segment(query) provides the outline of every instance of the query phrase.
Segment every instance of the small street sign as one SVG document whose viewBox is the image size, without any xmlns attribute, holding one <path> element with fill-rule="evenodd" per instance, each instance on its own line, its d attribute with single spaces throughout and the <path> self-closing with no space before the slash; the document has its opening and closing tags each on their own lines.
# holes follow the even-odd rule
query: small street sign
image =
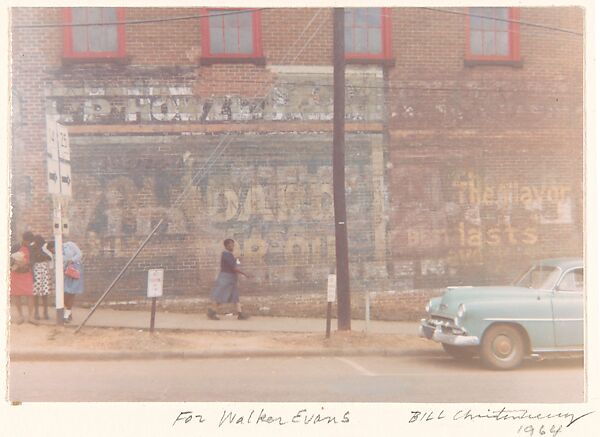
<svg viewBox="0 0 600 437">
<path fill-rule="evenodd" d="M 332 308 L 333 302 L 335 302 L 336 296 L 336 288 L 337 283 L 336 274 L 329 274 L 327 284 L 327 303 L 326 326 L 326 338 L 330 337 L 331 328 Z"/>
<path fill-rule="evenodd" d="M 336 298 L 336 275 L 334 274 L 329 274 L 328 276 L 327 293 L 327 302 L 335 302 Z"/>
<path fill-rule="evenodd" d="M 161 297 L 163 293 L 163 285 L 164 269 L 150 269 L 148 272 L 148 280 L 147 297 L 152 298 Z"/>
<path fill-rule="evenodd" d="M 150 269 L 148 272 L 148 281 L 147 296 L 152 299 L 150 329 L 151 334 L 154 330 L 155 322 L 156 307 L 156 303 L 157 297 L 162 296 L 163 292 L 163 287 L 164 269 Z"/>
</svg>

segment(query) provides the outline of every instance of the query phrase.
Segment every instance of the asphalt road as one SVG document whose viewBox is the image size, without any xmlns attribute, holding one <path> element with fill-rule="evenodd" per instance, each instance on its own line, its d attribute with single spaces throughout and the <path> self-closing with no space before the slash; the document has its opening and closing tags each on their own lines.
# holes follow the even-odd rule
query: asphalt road
<svg viewBox="0 0 600 437">
<path fill-rule="evenodd" d="M 560 359 L 538 362 L 528 361 L 518 370 L 507 372 L 490 371 L 481 368 L 478 360 L 460 362 L 441 354 L 415 357 L 352 357 L 211 359 L 189 360 L 34 362 L 12 362 L 10 366 L 10 401 L 208 401 L 341 402 L 494 402 L 547 403 L 572 403 L 584 401 L 584 372 L 582 359 Z"/>
</svg>

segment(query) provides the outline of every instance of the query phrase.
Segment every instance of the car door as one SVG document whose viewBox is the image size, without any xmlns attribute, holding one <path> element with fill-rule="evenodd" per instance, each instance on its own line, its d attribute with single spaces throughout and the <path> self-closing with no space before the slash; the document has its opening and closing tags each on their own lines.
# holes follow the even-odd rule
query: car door
<svg viewBox="0 0 600 437">
<path fill-rule="evenodd" d="M 565 349 L 580 348 L 583 344 L 583 321 L 584 307 L 583 303 L 584 281 L 584 269 L 581 267 L 566 271 L 560 280 L 554 292 L 552 300 L 554 324 L 556 347 Z"/>
</svg>

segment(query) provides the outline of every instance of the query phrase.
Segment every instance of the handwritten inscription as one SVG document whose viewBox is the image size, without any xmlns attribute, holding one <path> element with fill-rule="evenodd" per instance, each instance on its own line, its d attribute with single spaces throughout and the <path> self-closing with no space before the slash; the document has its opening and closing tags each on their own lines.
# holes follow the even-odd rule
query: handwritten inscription
<svg viewBox="0 0 600 437">
<path fill-rule="evenodd" d="M 299 409 L 293 414 L 289 415 L 273 414 L 264 409 L 255 409 L 245 412 L 224 409 L 218 419 L 214 420 L 210 420 L 202 414 L 197 414 L 191 411 L 183 411 L 178 414 L 171 426 L 179 425 L 213 423 L 219 428 L 228 426 L 257 425 L 273 425 L 277 426 L 294 425 L 317 425 L 321 424 L 328 425 L 346 424 L 350 423 L 350 411 L 346 411 L 342 414 L 327 413 L 323 407 L 318 410 L 314 411 L 307 409 Z"/>
<path fill-rule="evenodd" d="M 517 435 L 528 435 L 532 437 L 535 435 L 546 435 L 555 437 L 581 419 L 593 413 L 593 411 L 584 413 L 579 415 L 571 412 L 564 412 L 552 413 L 536 412 L 525 409 L 508 409 L 504 407 L 494 410 L 489 408 L 484 412 L 480 412 L 470 409 L 465 410 L 461 409 L 454 412 L 443 410 L 437 411 L 431 410 L 427 411 L 415 410 L 410 411 L 409 424 L 422 423 L 447 420 L 469 422 L 492 420 L 498 422 L 520 422 L 522 423 L 516 431 Z"/>
</svg>

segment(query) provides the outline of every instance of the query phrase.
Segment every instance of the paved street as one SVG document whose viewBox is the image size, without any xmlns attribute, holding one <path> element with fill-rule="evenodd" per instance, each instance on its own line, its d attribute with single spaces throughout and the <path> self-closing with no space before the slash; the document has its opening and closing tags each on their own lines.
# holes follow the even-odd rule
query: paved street
<svg viewBox="0 0 600 437">
<path fill-rule="evenodd" d="M 10 378 L 10 399 L 22 401 L 275 401 L 420 402 L 482 402 L 565 403 L 584 401 L 584 375 L 582 359 L 547 360 L 542 362 L 527 361 L 522 368 L 511 372 L 496 372 L 482 369 L 477 360 L 466 363 L 458 362 L 440 353 L 432 353 L 427 356 L 411 357 L 331 357 L 303 358 L 297 357 L 183 360 L 39 362 L 12 362 Z"/>
</svg>

